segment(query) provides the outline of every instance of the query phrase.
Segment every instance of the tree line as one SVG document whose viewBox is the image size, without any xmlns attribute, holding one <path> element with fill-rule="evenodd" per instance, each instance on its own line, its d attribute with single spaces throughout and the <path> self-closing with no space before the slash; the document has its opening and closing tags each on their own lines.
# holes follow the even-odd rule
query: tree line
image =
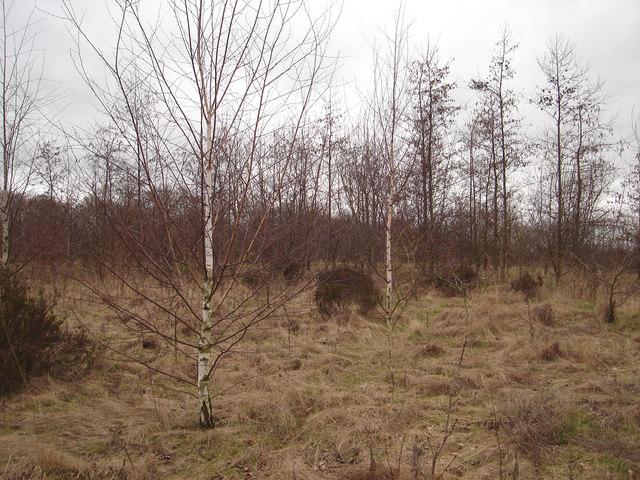
<svg viewBox="0 0 640 480">
<path fill-rule="evenodd" d="M 441 60 L 437 45 L 429 44 L 422 55 L 409 59 L 401 66 L 402 90 L 398 92 L 393 226 L 402 240 L 397 253 L 423 263 L 430 273 L 444 264 L 463 263 L 482 268 L 495 267 L 504 278 L 509 265 L 535 264 L 551 268 L 558 279 L 572 256 L 582 257 L 622 248 L 638 248 L 637 181 L 627 178 L 624 198 L 611 185 L 620 185 L 616 163 L 623 145 L 606 113 L 607 97 L 603 82 L 591 80 L 588 69 L 578 60 L 572 43 L 560 36 L 553 37 L 539 63 L 546 80 L 529 100 L 515 93 L 513 61 L 518 50 L 507 28 L 495 46 L 486 78 L 470 79 L 468 86 L 476 92 L 476 103 L 466 109 L 455 101 L 454 90 L 461 87 L 450 80 L 452 62 Z M 281 124 L 269 134 L 253 138 L 241 129 L 220 127 L 222 138 L 211 139 L 217 151 L 211 186 L 215 226 L 214 250 L 219 251 L 235 229 L 248 239 L 261 223 L 260 243 L 255 245 L 256 259 L 283 268 L 284 263 L 345 262 L 374 265 L 382 261 L 389 177 L 388 148 L 383 120 L 366 107 L 353 121 L 332 88 L 330 97 L 318 99 L 319 106 L 298 125 Z M 105 125 L 70 139 L 48 138 L 41 141 L 32 155 L 30 183 L 39 187 L 10 190 L 10 166 L 5 162 L 4 214 L 7 236 L 2 248 L 18 262 L 93 262 L 142 255 L 202 268 L 204 167 L 185 146 L 162 137 L 162 132 L 149 130 L 134 144 L 118 126 Z M 528 136 L 521 104 L 531 101 L 546 115 L 545 128 L 536 136 Z M 140 111 L 135 119 L 152 125 L 163 112 Z M 13 154 L 12 146 L 5 140 L 5 152 Z M 254 162 L 249 172 L 247 158 Z"/>
</svg>

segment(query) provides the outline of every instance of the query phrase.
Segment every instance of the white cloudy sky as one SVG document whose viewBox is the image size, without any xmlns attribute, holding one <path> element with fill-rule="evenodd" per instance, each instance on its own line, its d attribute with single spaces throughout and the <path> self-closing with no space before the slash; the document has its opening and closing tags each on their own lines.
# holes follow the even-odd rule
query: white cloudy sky
<svg viewBox="0 0 640 480">
<path fill-rule="evenodd" d="M 618 126 L 629 133 L 633 105 L 638 119 L 640 108 L 640 0 L 450 0 L 440 1 L 410 0 L 406 3 L 405 19 L 410 23 L 411 45 L 418 50 L 429 38 L 438 42 L 441 58 L 453 59 L 451 70 L 453 78 L 461 89 L 465 88 L 469 80 L 486 74 L 493 46 L 498 39 L 501 27 L 507 23 L 519 44 L 515 59 L 517 89 L 524 95 L 531 96 L 536 85 L 543 82 L 536 59 L 544 56 L 547 40 L 558 32 L 576 43 L 575 52 L 589 66 L 594 79 L 602 79 L 611 96 L 610 110 L 617 115 Z M 344 58 L 343 67 L 345 78 L 356 79 L 364 72 L 370 71 L 371 56 L 368 41 L 385 28 L 390 29 L 399 2 L 384 0 L 355 1 L 345 0 L 341 19 L 337 27 L 335 39 L 339 40 Z"/>
<path fill-rule="evenodd" d="M 457 81 L 462 99 L 469 79 L 486 74 L 493 44 L 498 40 L 500 28 L 506 24 L 511 28 L 520 45 L 515 57 L 516 87 L 523 95 L 531 96 L 536 84 L 542 83 L 536 59 L 544 55 L 547 41 L 552 34 L 561 33 L 576 43 L 576 52 L 590 67 L 593 77 L 603 79 L 611 97 L 610 110 L 617 115 L 618 129 L 628 137 L 631 133 L 632 107 L 640 118 L 640 0 L 406 0 L 405 20 L 410 24 L 410 48 L 418 49 L 425 44 L 428 37 L 438 42 L 441 59 L 452 59 L 452 80 Z M 372 65 L 371 42 L 382 39 L 381 30 L 392 30 L 394 16 L 401 2 L 392 0 L 344 0 L 341 6 L 337 1 L 335 9 L 342 11 L 332 39 L 333 52 L 340 51 L 341 56 L 339 76 L 349 85 L 367 81 L 371 75 Z M 78 118 L 91 112 L 88 97 L 74 69 L 69 53 L 73 43 L 62 22 L 41 12 L 61 13 L 60 0 L 35 0 L 39 9 L 34 16 L 39 18 L 37 43 L 45 55 L 45 77 L 59 83 L 68 93 L 62 117 Z M 105 29 L 104 5 L 115 0 L 71 0 L 78 12 L 87 11 L 86 26 L 108 46 L 113 38 Z M 15 0 L 12 22 L 18 24 L 22 13 L 29 10 L 34 0 Z M 151 5 L 157 0 L 141 0 Z"/>
</svg>

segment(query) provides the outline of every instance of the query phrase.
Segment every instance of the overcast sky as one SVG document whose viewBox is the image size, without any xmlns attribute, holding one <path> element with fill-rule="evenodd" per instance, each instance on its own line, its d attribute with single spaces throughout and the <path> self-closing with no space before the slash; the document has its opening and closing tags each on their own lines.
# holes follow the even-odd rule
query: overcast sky
<svg viewBox="0 0 640 480">
<path fill-rule="evenodd" d="M 617 116 L 618 128 L 630 135 L 631 113 L 635 104 L 635 117 L 640 119 L 640 0 L 457 0 L 437 1 L 409 0 L 406 4 L 405 20 L 410 24 L 410 48 L 420 49 L 428 38 L 438 43 L 441 60 L 452 59 L 451 73 L 460 90 L 466 90 L 470 78 L 482 77 L 487 74 L 493 46 L 498 41 L 501 27 L 506 24 L 510 27 L 519 46 L 514 58 L 516 74 L 514 81 L 517 90 L 528 98 L 532 96 L 536 86 L 544 82 L 536 59 L 544 57 L 548 39 L 557 33 L 574 42 L 577 55 L 589 66 L 593 79 L 603 79 L 611 97 L 610 111 Z M 380 29 L 391 30 L 393 17 L 400 2 L 385 0 L 345 0 L 340 21 L 335 32 L 334 43 L 339 45 L 343 55 L 343 74 L 345 79 L 352 81 L 364 73 L 371 71 L 370 39 L 380 35 Z M 471 97 L 461 92 L 463 98 Z"/>
<path fill-rule="evenodd" d="M 410 25 L 410 49 L 420 50 L 428 38 L 438 42 L 441 60 L 452 59 L 451 69 L 452 79 L 459 85 L 459 98 L 471 98 L 465 92 L 469 79 L 486 76 L 493 46 L 499 37 L 501 27 L 508 24 L 520 46 L 515 56 L 516 77 L 513 85 L 525 96 L 532 96 L 536 84 L 543 83 L 536 59 L 544 55 L 549 37 L 559 32 L 576 43 L 576 53 L 590 68 L 592 76 L 603 80 L 611 98 L 610 112 L 617 115 L 618 131 L 630 137 L 632 109 L 635 105 L 635 117 L 640 119 L 640 0 L 407 0 L 404 20 Z M 344 0 L 332 41 L 332 50 L 341 54 L 339 78 L 352 88 L 358 82 L 366 82 L 372 75 L 371 43 L 382 41 L 381 30 L 392 30 L 394 16 L 401 2 L 390 0 Z M 36 42 L 45 54 L 45 78 L 56 82 L 69 93 L 61 117 L 74 120 L 91 114 L 89 97 L 83 88 L 68 53 L 74 44 L 62 21 L 41 12 L 61 13 L 60 0 L 36 0 L 39 36 Z M 104 5 L 114 0 L 72 0 L 79 13 L 87 9 L 86 27 L 107 46 L 114 39 L 104 27 L 108 22 L 104 15 Z M 13 21 L 19 24 L 23 12 L 28 11 L 34 0 L 15 0 Z M 141 0 L 152 5 L 155 0 Z M 356 97 L 346 95 L 347 102 Z"/>
</svg>

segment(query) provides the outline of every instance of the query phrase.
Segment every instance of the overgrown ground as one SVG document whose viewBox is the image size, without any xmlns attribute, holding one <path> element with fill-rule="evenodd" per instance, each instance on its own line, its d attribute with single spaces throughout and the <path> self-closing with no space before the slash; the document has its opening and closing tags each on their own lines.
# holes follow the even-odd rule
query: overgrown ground
<svg viewBox="0 0 640 480">
<path fill-rule="evenodd" d="M 621 308 L 615 325 L 600 321 L 597 295 L 576 291 L 569 280 L 561 292 L 544 289 L 529 304 L 506 285 L 482 287 L 470 293 L 466 307 L 462 298 L 446 298 L 426 289 L 408 304 L 394 334 L 389 356 L 386 326 L 372 313 L 368 319 L 351 310 L 323 320 L 312 305 L 312 292 L 308 292 L 287 307 L 288 316 L 276 318 L 254 330 L 238 352 L 227 358 L 216 372 L 212 386 L 218 428 L 202 431 L 197 427 L 195 391 L 168 380 L 138 362 L 115 361 L 109 350 L 101 350 L 90 373 L 73 383 L 46 378 L 36 379 L 25 392 L 2 400 L 0 416 L 0 472 L 3 479 L 53 478 L 326 479 L 398 479 L 429 478 L 435 460 L 435 478 L 498 479 L 577 479 L 630 478 L 630 470 L 640 471 L 640 300 L 632 298 Z M 101 341 L 124 348 L 132 357 L 162 369 L 176 368 L 195 377 L 195 364 L 166 344 L 158 343 L 132 330 L 95 305 L 83 302 L 78 291 L 61 300 L 60 308 L 75 312 Z M 447 423 L 452 430 L 440 452 Z"/>
</svg>

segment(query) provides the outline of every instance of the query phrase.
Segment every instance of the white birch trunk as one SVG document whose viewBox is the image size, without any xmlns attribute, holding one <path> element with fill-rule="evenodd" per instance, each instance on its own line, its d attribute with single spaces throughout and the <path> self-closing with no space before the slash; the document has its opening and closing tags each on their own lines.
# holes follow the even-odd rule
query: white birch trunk
<svg viewBox="0 0 640 480">
<path fill-rule="evenodd" d="M 390 170 L 388 200 L 387 198 L 386 226 L 385 228 L 386 238 L 386 305 L 385 303 L 387 325 L 388 329 L 388 344 L 389 356 L 391 353 L 391 341 L 393 330 L 392 293 L 393 284 L 392 253 L 392 222 L 393 208 L 394 186 L 394 177 L 393 158 Z"/>
<path fill-rule="evenodd" d="M 0 254 L 0 261 L 3 267 L 7 267 L 9 260 L 9 222 L 8 209 L 9 197 L 7 188 L 5 187 L 2 191 L 0 209 L 0 217 L 1 239 L 2 242 Z"/>
<path fill-rule="evenodd" d="M 207 147 L 204 164 L 204 177 L 203 196 L 205 223 L 204 235 L 205 279 L 203 290 L 202 317 L 202 323 L 199 336 L 197 366 L 197 384 L 199 415 L 199 423 L 201 427 L 208 428 L 213 426 L 212 410 L 208 384 L 211 373 L 211 335 L 213 310 L 212 309 L 213 269 L 213 243 L 212 186 L 213 169 L 212 160 L 212 131 L 210 119 L 207 120 L 207 134 L 206 143 Z"/>
</svg>

